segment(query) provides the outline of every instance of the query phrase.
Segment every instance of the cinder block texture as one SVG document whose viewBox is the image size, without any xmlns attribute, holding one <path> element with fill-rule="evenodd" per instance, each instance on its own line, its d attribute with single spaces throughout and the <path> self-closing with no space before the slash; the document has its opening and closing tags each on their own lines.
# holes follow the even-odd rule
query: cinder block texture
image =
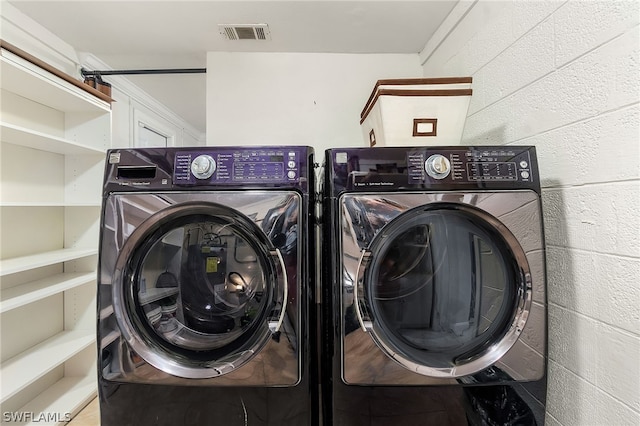
<svg viewBox="0 0 640 426">
<path fill-rule="evenodd" d="M 473 94 L 462 140 L 462 144 L 523 144 L 536 145 L 543 188 L 543 207 L 547 254 L 550 362 L 547 401 L 547 425 L 640 425 L 640 363 L 640 285 L 640 131 L 640 3 L 636 1 L 525 1 L 495 2 L 479 0 L 461 21 L 451 25 L 450 33 L 423 65 L 424 75 L 470 75 L 474 77 Z"/>
<path fill-rule="evenodd" d="M 599 389 L 595 385 L 576 375 L 567 369 L 554 362 L 550 362 L 547 404 L 547 413 L 564 426 L 638 425 L 638 414 L 625 404 L 607 393 Z"/>
<path fill-rule="evenodd" d="M 637 284 L 637 278 L 640 274 L 640 259 L 600 254 L 586 251 L 549 246 L 547 252 L 548 288 L 548 297 L 549 301 L 604 323 L 635 334 L 640 327 L 640 312 L 637 307 L 640 302 L 640 288 Z M 575 331 L 569 323 L 565 328 L 562 323 L 556 323 L 569 338 Z"/>
<path fill-rule="evenodd" d="M 545 221 L 546 240 L 548 244 L 598 253 L 603 253 L 633 257 L 640 253 L 640 242 L 635 224 L 640 210 L 640 181 L 589 185 L 546 190 L 543 195 L 543 209 Z"/>
<path fill-rule="evenodd" d="M 637 180 L 640 176 L 640 144 L 630 144 L 623 141 L 632 141 L 637 138 L 640 127 L 640 106 L 634 105 L 607 113 L 525 139 L 521 143 L 536 146 L 538 156 L 544 160 L 539 165 L 543 188 L 570 186 L 621 181 Z"/>
<path fill-rule="evenodd" d="M 589 51 L 630 30 L 640 22 L 640 15 L 638 11 L 638 2 L 634 0 L 617 0 L 613 1 L 567 1 L 554 15 L 556 48 L 556 64 L 560 66 L 569 62 Z"/>
</svg>

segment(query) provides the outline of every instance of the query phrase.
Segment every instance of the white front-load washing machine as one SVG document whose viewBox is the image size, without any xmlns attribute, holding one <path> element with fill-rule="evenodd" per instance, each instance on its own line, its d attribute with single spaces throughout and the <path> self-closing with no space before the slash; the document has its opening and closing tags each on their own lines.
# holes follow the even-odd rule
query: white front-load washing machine
<svg viewBox="0 0 640 426">
<path fill-rule="evenodd" d="M 295 146 L 271 147 L 219 147 L 120 149 L 108 151 L 103 195 L 98 290 L 98 354 L 101 425 L 297 425 L 312 424 L 318 417 L 313 399 L 310 312 L 313 307 L 309 276 L 313 276 L 312 243 L 307 240 L 313 193 L 313 149 Z"/>
<path fill-rule="evenodd" d="M 543 424 L 546 383 L 546 301 L 545 256 L 538 171 L 534 147 L 511 146 L 376 148 L 333 149 L 326 152 L 323 192 L 324 201 L 323 276 L 323 332 L 324 413 L 327 424 L 344 425 L 421 424 Z"/>
</svg>

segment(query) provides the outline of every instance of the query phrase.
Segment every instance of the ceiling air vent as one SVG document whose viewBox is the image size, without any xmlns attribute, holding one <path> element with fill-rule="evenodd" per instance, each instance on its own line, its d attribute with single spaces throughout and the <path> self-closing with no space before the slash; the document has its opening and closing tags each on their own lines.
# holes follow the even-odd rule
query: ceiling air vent
<svg viewBox="0 0 640 426">
<path fill-rule="evenodd" d="M 218 24 L 220 34 L 228 40 L 270 40 L 271 38 L 268 24 Z"/>
</svg>

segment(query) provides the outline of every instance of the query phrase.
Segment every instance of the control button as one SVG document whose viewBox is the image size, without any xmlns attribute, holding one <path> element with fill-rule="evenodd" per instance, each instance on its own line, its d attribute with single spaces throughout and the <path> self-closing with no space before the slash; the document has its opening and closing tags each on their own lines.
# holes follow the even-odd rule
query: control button
<svg viewBox="0 0 640 426">
<path fill-rule="evenodd" d="M 207 179 L 212 176 L 216 169 L 216 162 L 211 156 L 207 155 L 199 155 L 192 161 L 191 166 L 191 171 L 194 176 L 198 179 Z"/>
<path fill-rule="evenodd" d="M 528 163 L 527 162 L 523 160 L 524 161 L 522 161 L 519 163 L 521 168 L 526 168 L 528 167 Z"/>
<path fill-rule="evenodd" d="M 524 179 L 528 179 L 530 175 L 528 171 L 522 171 L 521 173 L 521 177 Z"/>
<path fill-rule="evenodd" d="M 296 175 L 295 171 L 292 170 L 287 173 L 289 174 L 287 174 L 290 179 L 294 179 L 296 176 Z"/>
<path fill-rule="evenodd" d="M 291 168 L 295 168 L 296 164 L 295 161 L 289 161 L 288 163 L 288 167 Z"/>
<path fill-rule="evenodd" d="M 425 170 L 430 177 L 437 179 L 443 179 L 448 176 L 451 170 L 451 166 L 449 160 L 444 156 L 440 154 L 434 154 L 428 158 L 425 162 Z"/>
</svg>

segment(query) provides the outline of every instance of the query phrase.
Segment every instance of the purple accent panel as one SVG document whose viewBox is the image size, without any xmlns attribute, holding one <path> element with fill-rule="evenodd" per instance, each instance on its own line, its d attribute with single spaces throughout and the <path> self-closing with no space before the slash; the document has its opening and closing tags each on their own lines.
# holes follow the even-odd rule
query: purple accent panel
<svg viewBox="0 0 640 426">
<path fill-rule="evenodd" d="M 519 189 L 528 188 L 538 190 L 540 186 L 534 146 L 434 146 L 432 147 L 397 147 L 332 149 L 327 151 L 328 171 L 328 188 L 336 194 L 344 190 L 367 191 L 383 191 L 403 189 L 410 190 L 455 190 L 478 189 Z M 425 168 L 426 162 L 434 155 L 443 156 L 448 162 L 450 170 L 438 179 L 429 175 Z"/>
<path fill-rule="evenodd" d="M 212 146 L 203 147 L 135 148 L 108 150 L 103 189 L 103 196 L 115 191 L 183 190 L 192 187 L 204 190 L 239 188 L 296 188 L 307 194 L 313 186 L 313 148 L 305 146 Z M 206 155 L 215 161 L 215 169 L 209 178 L 197 179 L 191 171 L 192 161 L 200 155 Z M 207 163 L 200 163 L 206 168 Z"/>
<path fill-rule="evenodd" d="M 301 162 L 306 161 L 306 152 L 300 149 L 284 147 L 271 148 L 218 149 L 214 150 L 208 149 L 188 151 L 177 151 L 175 155 L 173 179 L 173 183 L 177 185 L 262 183 L 296 183 L 300 181 L 301 167 Z M 216 161 L 216 169 L 213 175 L 208 179 L 197 179 L 191 172 L 191 162 L 200 155 L 209 155 Z"/>
</svg>

